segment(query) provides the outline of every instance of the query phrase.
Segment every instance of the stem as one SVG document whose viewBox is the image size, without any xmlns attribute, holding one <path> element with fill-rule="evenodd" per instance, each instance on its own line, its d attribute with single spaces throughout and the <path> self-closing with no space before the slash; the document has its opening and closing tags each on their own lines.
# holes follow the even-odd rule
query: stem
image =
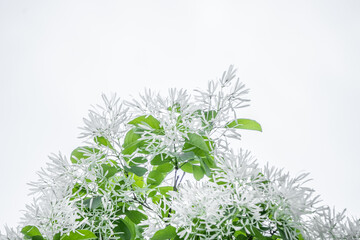
<svg viewBox="0 0 360 240">
<path fill-rule="evenodd" d="M 177 162 L 175 168 L 175 172 L 174 181 L 173 190 L 177 192 L 177 180 L 178 178 L 177 173 L 178 169 L 177 166 Z"/>
<path fill-rule="evenodd" d="M 146 203 L 139 200 L 133 192 L 133 197 L 134 201 L 135 201 L 146 208 L 157 214 L 157 216 L 161 219 L 163 218 L 154 210 L 147 204 Z"/>
<path fill-rule="evenodd" d="M 181 177 L 179 182 L 178 185 L 178 187 L 181 183 L 183 179 L 186 172 L 183 172 L 182 177 Z"/>
<path fill-rule="evenodd" d="M 174 182 L 173 189 L 176 193 L 178 191 L 177 187 L 178 185 L 177 183 L 179 176 L 177 176 L 177 173 L 179 168 L 177 158 L 175 160 L 175 169 Z M 172 216 L 171 215 L 171 213 L 172 209 L 170 208 L 169 207 L 168 217 Z M 181 181 L 184 175 L 184 173 L 179 183 L 179 185 Z"/>
</svg>

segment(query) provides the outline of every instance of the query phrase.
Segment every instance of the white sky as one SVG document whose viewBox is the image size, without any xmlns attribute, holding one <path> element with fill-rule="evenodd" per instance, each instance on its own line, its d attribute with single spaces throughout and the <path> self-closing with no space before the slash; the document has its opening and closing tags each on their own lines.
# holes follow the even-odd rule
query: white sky
<svg viewBox="0 0 360 240">
<path fill-rule="evenodd" d="M 0 147 L 0 226 L 6 223 L 10 226 L 15 226 L 21 216 L 20 210 L 29 202 L 27 182 L 38 179 L 35 172 L 46 165 L 48 154 L 60 151 L 68 156 L 81 142 L 77 137 L 90 104 L 101 103 L 100 93 L 116 92 L 124 98 L 135 95 L 145 87 L 162 90 L 172 87 L 191 89 L 198 87 L 206 87 L 207 80 L 219 77 L 230 64 L 235 64 L 240 78 L 251 90 L 252 106 L 243 111 L 243 117 L 256 119 L 263 125 L 263 133 L 245 132 L 240 145 L 251 150 L 261 163 L 266 163 L 285 168 L 292 173 L 309 172 L 314 180 L 310 185 L 321 195 L 324 202 L 339 209 L 347 208 L 350 214 L 360 217 L 360 109 L 360 1 L 238 1 L 168 1 L 12 1 L 0 0 Z"/>
</svg>

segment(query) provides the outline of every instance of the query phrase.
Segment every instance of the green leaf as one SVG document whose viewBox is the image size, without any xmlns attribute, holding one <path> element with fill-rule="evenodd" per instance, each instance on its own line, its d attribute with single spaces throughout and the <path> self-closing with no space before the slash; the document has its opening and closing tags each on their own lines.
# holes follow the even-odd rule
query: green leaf
<svg viewBox="0 0 360 240">
<path fill-rule="evenodd" d="M 205 143 L 204 139 L 200 135 L 193 133 L 188 133 L 189 143 L 192 145 L 197 147 L 202 150 L 206 152 L 209 152 L 209 150 L 206 143 Z"/>
<path fill-rule="evenodd" d="M 304 240 L 303 235 L 302 237 L 301 231 L 297 230 L 296 231 L 298 234 L 298 240 Z"/>
<path fill-rule="evenodd" d="M 75 232 L 71 232 L 68 234 L 62 236 L 61 239 L 62 240 L 76 240 L 93 239 L 97 239 L 97 236 L 95 234 L 88 230 L 76 230 Z"/>
<path fill-rule="evenodd" d="M 94 138 L 95 143 L 99 144 L 97 145 L 102 145 L 109 148 L 114 149 L 109 140 L 106 139 L 106 138 L 102 136 L 98 136 Z"/>
<path fill-rule="evenodd" d="M 83 202 L 86 207 L 90 209 L 95 209 L 101 206 L 102 206 L 102 202 L 101 200 L 102 196 L 96 196 L 96 197 L 85 199 Z"/>
<path fill-rule="evenodd" d="M 278 230 L 280 234 L 282 239 L 284 240 L 288 240 L 288 238 L 286 236 L 285 232 L 283 230 L 279 229 Z"/>
<path fill-rule="evenodd" d="M 89 147 L 85 146 L 82 147 L 79 147 L 72 151 L 70 159 L 72 163 L 76 164 L 77 162 L 78 164 L 78 160 L 82 159 L 86 159 L 90 157 L 87 155 L 98 153 L 99 151 L 99 149 Z"/>
<path fill-rule="evenodd" d="M 216 166 L 214 159 L 215 158 L 211 155 L 207 153 L 206 152 L 205 157 L 202 157 L 203 162 L 207 164 L 208 167 L 209 165 L 209 168 L 215 168 Z"/>
<path fill-rule="evenodd" d="M 247 239 L 246 234 L 246 232 L 238 230 L 238 232 L 237 230 L 234 234 L 235 237 L 242 236 L 246 238 L 244 239 Z M 242 239 L 241 237 L 240 239 Z"/>
<path fill-rule="evenodd" d="M 181 153 L 176 155 L 178 159 L 182 162 L 189 161 L 193 160 L 195 157 L 195 156 L 194 152 L 184 152 L 186 153 Z"/>
<path fill-rule="evenodd" d="M 136 174 L 131 173 L 133 174 L 133 179 L 136 181 L 133 183 L 133 187 L 134 185 L 138 187 L 143 188 L 144 184 L 144 179 L 141 175 L 141 177 L 136 175 Z"/>
<path fill-rule="evenodd" d="M 208 149 L 211 150 L 215 148 L 215 144 L 213 140 L 209 139 L 207 138 L 209 137 L 203 136 L 203 138 L 206 144 Z"/>
<path fill-rule="evenodd" d="M 138 224 L 143 220 L 146 220 L 147 219 L 147 215 L 144 214 L 136 210 L 127 210 L 125 213 L 126 215 L 133 223 Z"/>
<path fill-rule="evenodd" d="M 137 141 L 141 136 L 137 131 L 137 129 L 135 128 L 133 128 L 129 130 L 125 136 L 124 141 L 124 147 L 125 147 Z"/>
<path fill-rule="evenodd" d="M 43 240 L 45 239 L 41 236 L 35 236 L 31 237 L 31 240 Z"/>
<path fill-rule="evenodd" d="M 150 163 L 152 164 L 150 165 L 161 165 L 167 163 L 171 161 L 171 157 L 165 154 L 159 154 L 157 155 L 152 159 Z"/>
<path fill-rule="evenodd" d="M 32 239 L 43 239 L 43 238 L 38 228 L 34 226 L 26 226 L 22 228 L 21 233 L 23 233 L 26 237 L 30 237 Z"/>
<path fill-rule="evenodd" d="M 166 195 L 168 193 L 166 192 L 173 191 L 173 187 L 171 186 L 165 186 L 163 187 L 159 187 L 159 191 L 162 195 Z"/>
<path fill-rule="evenodd" d="M 160 129 L 160 124 L 159 120 L 155 119 L 152 115 L 144 115 L 136 118 L 129 122 L 127 123 L 136 126 L 140 125 L 138 124 L 147 125 L 154 129 Z"/>
<path fill-rule="evenodd" d="M 139 148 L 139 152 L 142 153 L 148 154 L 149 152 L 145 150 L 146 142 L 145 140 L 138 140 L 141 138 L 141 134 L 138 133 L 141 131 L 141 130 L 137 128 L 133 128 L 126 133 L 124 141 L 122 153 L 125 155 L 129 155 L 133 153 L 137 149 Z"/>
<path fill-rule="evenodd" d="M 137 133 L 138 129 L 134 128 L 130 130 L 129 130 L 125 136 L 124 141 L 122 153 L 126 155 L 129 155 L 133 153 L 138 148 L 144 145 L 145 142 L 141 140 L 137 140 L 141 138 L 141 135 Z"/>
<path fill-rule="evenodd" d="M 248 240 L 248 237 L 247 237 L 243 235 L 238 235 L 237 237 L 236 235 L 236 240 Z"/>
<path fill-rule="evenodd" d="M 174 165 L 171 163 L 166 163 L 164 164 L 163 164 L 157 167 L 156 170 L 157 171 L 164 173 L 166 173 L 170 172 L 174 169 Z"/>
<path fill-rule="evenodd" d="M 103 170 L 103 174 L 104 173 L 106 178 L 109 178 L 115 175 L 118 171 L 118 169 L 116 167 L 108 165 L 109 164 L 102 164 L 101 166 Z"/>
<path fill-rule="evenodd" d="M 144 175 L 147 171 L 147 169 L 143 167 L 134 166 L 130 166 L 130 168 L 129 168 L 125 166 L 124 169 L 129 172 L 131 172 L 135 174 L 140 177 Z"/>
<path fill-rule="evenodd" d="M 147 184 L 151 186 L 149 187 L 155 187 L 161 184 L 165 177 L 165 175 L 160 172 L 156 170 L 152 170 L 149 174 L 147 178 Z"/>
<path fill-rule="evenodd" d="M 61 236 L 60 233 L 58 233 L 54 235 L 53 240 L 60 240 Z"/>
<path fill-rule="evenodd" d="M 244 129 L 251 130 L 262 131 L 261 125 L 257 122 L 255 120 L 247 119 L 237 119 L 225 125 L 226 128 L 231 128 Z"/>
<path fill-rule="evenodd" d="M 152 240 L 164 240 L 171 239 L 177 236 L 176 232 L 176 228 L 170 225 L 165 228 L 161 230 L 157 231 L 151 239 Z"/>
<path fill-rule="evenodd" d="M 155 190 L 153 190 L 149 192 L 148 197 L 150 197 L 150 198 L 156 195 L 157 193 L 157 191 Z"/>
<path fill-rule="evenodd" d="M 152 202 L 156 204 L 158 204 L 159 203 L 161 198 L 162 198 L 162 196 L 158 194 L 158 195 L 153 196 L 152 198 Z"/>
<path fill-rule="evenodd" d="M 128 164 L 142 164 L 147 162 L 147 159 L 144 157 L 136 157 L 130 160 L 132 161 Z"/>
<path fill-rule="evenodd" d="M 193 170 L 193 174 L 196 180 L 198 181 L 202 179 L 204 175 L 205 172 L 204 171 L 202 167 L 196 165 L 192 165 Z"/>
<path fill-rule="evenodd" d="M 181 168 L 184 172 L 191 173 L 193 173 L 193 168 L 191 163 L 186 163 L 182 165 Z"/>
<path fill-rule="evenodd" d="M 211 177 L 211 171 L 209 167 L 206 163 L 203 158 L 200 158 L 200 164 L 202 168 L 203 169 L 205 174 L 207 175 L 205 176 Z"/>
<path fill-rule="evenodd" d="M 114 229 L 115 234 L 119 236 L 121 239 L 126 240 L 131 240 L 135 239 L 136 232 L 135 231 L 135 227 L 133 223 L 129 220 L 126 218 L 124 219 L 119 219 L 114 223 L 117 225 Z"/>
</svg>

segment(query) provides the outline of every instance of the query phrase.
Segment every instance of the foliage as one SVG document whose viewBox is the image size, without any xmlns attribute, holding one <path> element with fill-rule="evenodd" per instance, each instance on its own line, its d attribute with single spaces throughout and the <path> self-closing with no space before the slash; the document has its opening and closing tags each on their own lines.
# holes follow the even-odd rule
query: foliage
<svg viewBox="0 0 360 240">
<path fill-rule="evenodd" d="M 287 173 L 270 166 L 259 167 L 248 151 L 240 150 L 236 152 L 229 146 L 229 138 L 239 139 L 241 130 L 263 131 L 260 124 L 254 120 L 237 117 L 240 109 L 246 106 L 249 100 L 244 97 L 249 92 L 235 77 L 235 70 L 231 66 L 218 81 L 209 81 L 207 91 L 196 90 L 193 96 L 182 90 L 170 89 L 166 98 L 147 89 L 139 100 L 122 101 L 115 96 L 108 98 L 103 95 L 104 104 L 90 111 L 81 135 L 85 139 L 84 146 L 77 147 L 71 154 L 70 161 L 60 154 L 51 156 L 47 168 L 39 172 L 40 179 L 30 184 L 35 203 L 28 205 L 21 226 L 16 230 L 6 228 L 6 235 L 0 235 L 0 239 L 66 240 L 85 239 L 122 239 L 127 240 L 150 239 L 154 240 L 177 239 L 235 239 L 239 240 L 316 239 L 360 239 L 360 220 L 346 219 L 344 213 L 337 213 L 319 204 L 318 196 L 314 196 L 313 190 L 303 185 L 308 181 L 306 173 L 293 178 Z"/>
</svg>

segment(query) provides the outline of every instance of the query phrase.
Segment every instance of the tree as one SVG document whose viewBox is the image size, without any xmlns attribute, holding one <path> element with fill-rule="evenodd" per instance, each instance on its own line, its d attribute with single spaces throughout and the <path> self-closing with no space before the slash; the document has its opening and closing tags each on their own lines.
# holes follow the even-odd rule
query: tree
<svg viewBox="0 0 360 240">
<path fill-rule="evenodd" d="M 104 105 L 91 109 L 80 137 L 85 138 L 84 145 L 73 150 L 69 161 L 61 154 L 51 156 L 47 169 L 39 172 L 40 180 L 31 184 L 31 191 L 36 197 L 33 204 L 27 206 L 23 222 L 18 230 L 6 228 L 6 235 L 0 235 L 0 239 L 42 239 L 51 240 L 94 239 L 122 239 L 126 240 L 143 239 L 161 240 L 170 239 L 236 239 L 240 240 L 253 239 L 265 240 L 288 239 L 360 239 L 360 220 L 346 219 L 344 212 L 337 213 L 321 205 L 313 190 L 304 185 L 308 180 L 308 173 L 293 177 L 281 170 L 268 166 L 260 167 L 248 151 L 230 149 L 228 138 L 239 139 L 241 130 L 262 131 L 261 125 L 254 120 L 237 117 L 240 109 L 248 105 L 247 95 L 248 91 L 235 75 L 236 70 L 231 66 L 218 81 L 209 81 L 206 91 L 196 90 L 193 96 L 182 90 L 170 89 L 167 98 L 148 90 L 138 100 L 122 101 L 114 95 L 110 98 L 103 95 Z"/>
</svg>

